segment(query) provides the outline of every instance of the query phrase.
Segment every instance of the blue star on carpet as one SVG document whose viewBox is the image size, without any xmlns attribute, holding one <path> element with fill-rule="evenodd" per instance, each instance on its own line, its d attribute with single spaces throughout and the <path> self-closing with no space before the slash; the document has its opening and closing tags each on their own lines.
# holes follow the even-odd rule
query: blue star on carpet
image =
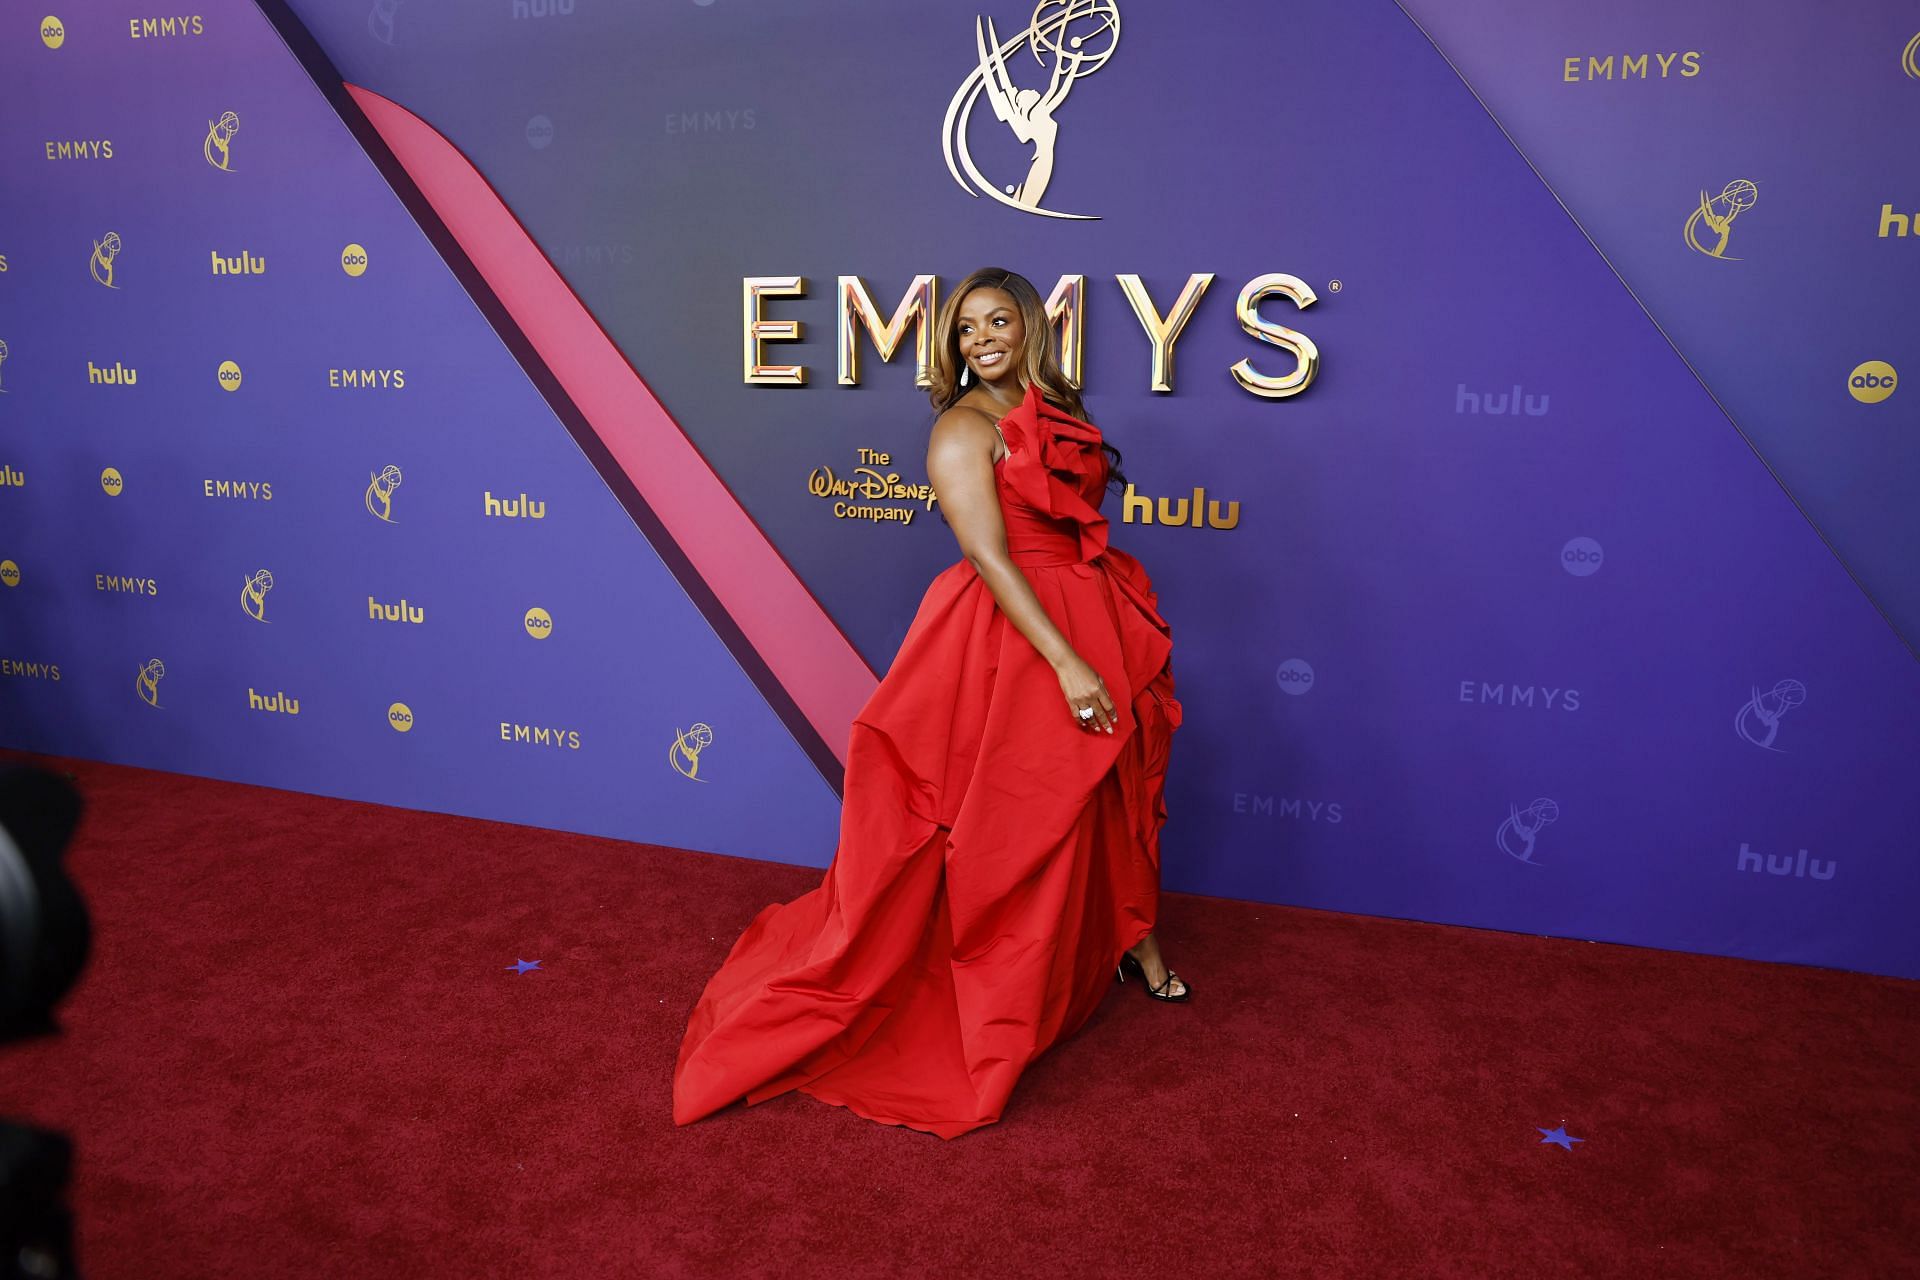
<svg viewBox="0 0 1920 1280">
<path fill-rule="evenodd" d="M 518 958 L 516 964 L 505 968 L 518 974 L 523 974 L 529 971 L 540 969 L 542 962 L 538 960 L 529 962 Z"/>
<path fill-rule="evenodd" d="M 1573 1143 L 1586 1141 L 1586 1139 L 1568 1135 L 1563 1125 L 1562 1126 L 1551 1130 L 1536 1127 L 1537 1131 L 1545 1135 L 1541 1140 L 1542 1144 L 1557 1144 L 1570 1151 Z"/>
</svg>

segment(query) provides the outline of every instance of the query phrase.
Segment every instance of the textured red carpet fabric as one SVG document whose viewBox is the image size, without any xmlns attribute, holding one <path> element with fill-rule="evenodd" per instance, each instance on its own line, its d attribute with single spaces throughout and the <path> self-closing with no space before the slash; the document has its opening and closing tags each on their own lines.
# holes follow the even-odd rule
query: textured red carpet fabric
<svg viewBox="0 0 1920 1280">
<path fill-rule="evenodd" d="M 90 1277 L 1094 1276 L 1879 1277 L 1920 1274 L 1920 983 L 1166 894 L 1159 934 L 1195 993 L 1190 1005 L 1162 1006 L 1117 985 L 1087 1025 L 1028 1070 L 1000 1122 L 952 1141 L 870 1122 L 797 1093 L 676 1128 L 670 1117 L 670 1070 L 691 1002 L 752 914 L 817 884 L 819 872 L 88 763 L 72 763 L 91 806 L 70 861 L 95 916 L 95 954 L 55 1038 L 0 1049 L 0 1114 L 71 1131 L 77 1142 L 80 1255 Z M 1571 1150 L 1541 1139 L 1564 1127 Z"/>
</svg>

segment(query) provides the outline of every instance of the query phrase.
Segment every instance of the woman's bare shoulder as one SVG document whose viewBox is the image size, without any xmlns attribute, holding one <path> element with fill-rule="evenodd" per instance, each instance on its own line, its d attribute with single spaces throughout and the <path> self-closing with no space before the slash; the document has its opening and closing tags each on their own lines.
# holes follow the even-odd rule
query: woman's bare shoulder
<svg viewBox="0 0 1920 1280">
<path fill-rule="evenodd" d="M 930 432 L 929 452 L 971 451 L 984 445 L 990 447 L 996 439 L 996 421 L 990 414 L 972 405 L 957 403 L 943 411 L 936 420 Z"/>
</svg>

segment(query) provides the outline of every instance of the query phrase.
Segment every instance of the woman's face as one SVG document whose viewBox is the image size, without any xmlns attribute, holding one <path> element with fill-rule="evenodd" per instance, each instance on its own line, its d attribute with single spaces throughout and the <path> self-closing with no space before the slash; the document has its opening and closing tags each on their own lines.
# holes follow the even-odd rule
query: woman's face
<svg viewBox="0 0 1920 1280">
<path fill-rule="evenodd" d="M 1003 380 L 1014 379 L 1005 386 L 1017 385 L 1017 370 L 1025 340 L 1023 320 L 1016 300 L 1006 291 L 991 287 L 980 287 L 972 291 L 962 302 L 957 321 L 957 339 L 960 356 L 972 372 L 972 376 L 984 384 L 1003 384 Z"/>
</svg>

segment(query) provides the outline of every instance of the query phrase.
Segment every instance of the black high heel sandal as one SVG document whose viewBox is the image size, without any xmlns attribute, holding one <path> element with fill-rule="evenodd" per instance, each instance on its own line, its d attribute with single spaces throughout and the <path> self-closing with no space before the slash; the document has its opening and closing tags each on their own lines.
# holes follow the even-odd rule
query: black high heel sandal
<svg viewBox="0 0 1920 1280">
<path fill-rule="evenodd" d="M 1130 952 L 1123 952 L 1116 974 L 1117 980 L 1124 983 L 1126 970 L 1130 965 L 1139 975 L 1149 997 L 1168 1002 L 1183 1002 L 1188 1000 L 1191 994 L 1191 987 L 1181 980 L 1184 989 L 1177 995 L 1166 994 L 1178 975 L 1169 967 L 1167 977 L 1157 988 L 1147 980 L 1142 963 Z"/>
</svg>

